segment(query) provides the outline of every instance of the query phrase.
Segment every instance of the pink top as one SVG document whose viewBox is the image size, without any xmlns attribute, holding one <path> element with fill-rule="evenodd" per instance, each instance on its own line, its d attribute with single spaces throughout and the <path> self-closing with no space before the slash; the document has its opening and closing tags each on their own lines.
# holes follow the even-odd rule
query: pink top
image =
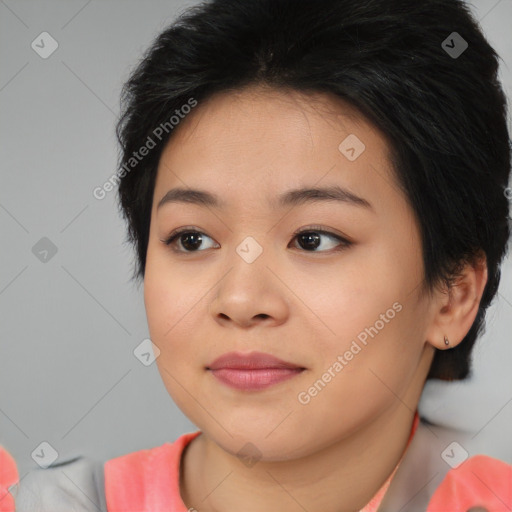
<svg viewBox="0 0 512 512">
<path fill-rule="evenodd" d="M 179 484 L 181 456 L 186 446 L 202 432 L 199 431 L 182 435 L 172 444 L 168 443 L 156 448 L 138 451 L 105 462 L 105 486 L 107 507 L 109 512 L 125 512 L 129 510 L 160 512 L 168 511 L 177 512 L 187 512 L 194 509 L 188 509 L 181 498 Z M 387 480 L 361 512 L 376 512 L 400 463 L 399 462 Z M 407 447 L 412 439 L 419 423 L 419 416 L 416 411 Z"/>
<path fill-rule="evenodd" d="M 15 505 L 13 496 L 9 493 L 8 488 L 19 482 L 19 476 L 15 462 L 11 455 L 0 445 L 0 512 L 15 512 Z"/>
<path fill-rule="evenodd" d="M 427 512 L 467 511 L 475 507 L 482 507 L 490 512 L 512 512 L 512 466 L 500 460 L 484 455 L 477 455 L 467 459 L 464 463 L 448 472 L 441 484 L 437 489 L 429 503 Z"/>
<path fill-rule="evenodd" d="M 175 442 L 150 449 L 138 451 L 105 461 L 105 494 L 108 512 L 189 512 L 180 495 L 179 482 L 181 457 L 185 448 L 201 431 L 181 435 Z M 512 466 L 502 461 L 483 455 L 478 455 L 469 458 L 458 467 L 449 471 L 431 498 L 426 512 L 465 512 L 472 507 L 483 507 L 490 512 L 510 512 L 512 508 Z M 15 502 L 8 489 L 20 481 L 15 461 L 5 449 L 0 446 L 0 512 L 15 512 Z M 401 461 L 400 461 L 388 479 L 361 512 L 376 512 Z M 419 418 L 416 412 L 407 447 L 411 441 L 418 426 Z"/>
</svg>

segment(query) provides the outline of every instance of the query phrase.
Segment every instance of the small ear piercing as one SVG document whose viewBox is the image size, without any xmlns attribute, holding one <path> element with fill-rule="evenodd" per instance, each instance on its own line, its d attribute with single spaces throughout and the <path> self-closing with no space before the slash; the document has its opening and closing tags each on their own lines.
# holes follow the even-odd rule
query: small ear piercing
<svg viewBox="0 0 512 512">
<path fill-rule="evenodd" d="M 445 334 L 444 339 L 444 344 L 447 346 L 449 346 L 449 342 L 450 343 L 447 337 L 446 336 Z"/>
</svg>

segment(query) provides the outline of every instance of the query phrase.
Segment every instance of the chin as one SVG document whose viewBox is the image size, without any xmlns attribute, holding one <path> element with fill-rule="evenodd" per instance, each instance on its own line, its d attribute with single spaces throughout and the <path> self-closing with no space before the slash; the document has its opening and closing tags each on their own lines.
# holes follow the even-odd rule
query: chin
<svg viewBox="0 0 512 512">
<path fill-rule="evenodd" d="M 279 425 L 283 419 L 282 415 L 275 423 L 278 427 L 269 428 L 267 421 L 264 425 L 249 421 L 232 422 L 228 425 L 225 421 L 221 424 L 227 429 L 225 430 L 215 422 L 209 422 L 203 427 L 199 426 L 206 436 L 226 452 L 245 460 L 259 460 L 268 462 L 293 460 L 315 452 L 314 441 L 310 444 L 309 439 L 305 439 L 301 428 L 297 425 L 297 433 L 290 429 L 291 424 L 285 425 L 286 421 Z"/>
</svg>

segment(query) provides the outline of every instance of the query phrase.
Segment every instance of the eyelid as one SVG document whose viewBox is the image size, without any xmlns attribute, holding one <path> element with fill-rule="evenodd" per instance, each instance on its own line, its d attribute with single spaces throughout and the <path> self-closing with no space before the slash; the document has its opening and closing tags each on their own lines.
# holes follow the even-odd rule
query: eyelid
<svg viewBox="0 0 512 512">
<path fill-rule="evenodd" d="M 295 236 L 305 232 L 313 231 L 319 233 L 339 238 L 351 243 L 352 242 L 349 237 L 338 231 L 328 227 L 320 225 L 308 225 L 297 229 L 293 234 Z"/>
</svg>

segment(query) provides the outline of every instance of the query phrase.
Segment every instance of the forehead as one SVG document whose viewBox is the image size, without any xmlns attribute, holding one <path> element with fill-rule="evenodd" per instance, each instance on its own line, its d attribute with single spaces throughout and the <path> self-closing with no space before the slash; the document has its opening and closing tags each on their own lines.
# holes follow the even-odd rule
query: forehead
<svg viewBox="0 0 512 512">
<path fill-rule="evenodd" d="M 378 194 L 378 190 L 370 191 L 383 180 L 392 186 L 394 179 L 388 156 L 389 146 L 384 136 L 352 106 L 333 95 L 322 93 L 309 94 L 253 86 L 239 91 L 219 93 L 198 104 L 178 125 L 161 155 L 155 188 L 156 203 L 160 202 L 171 187 L 207 189 L 215 193 L 228 205 L 230 196 L 235 203 L 240 196 L 253 198 L 257 195 L 275 207 L 279 204 L 277 198 L 293 188 L 337 185 L 356 196 Z"/>
</svg>

